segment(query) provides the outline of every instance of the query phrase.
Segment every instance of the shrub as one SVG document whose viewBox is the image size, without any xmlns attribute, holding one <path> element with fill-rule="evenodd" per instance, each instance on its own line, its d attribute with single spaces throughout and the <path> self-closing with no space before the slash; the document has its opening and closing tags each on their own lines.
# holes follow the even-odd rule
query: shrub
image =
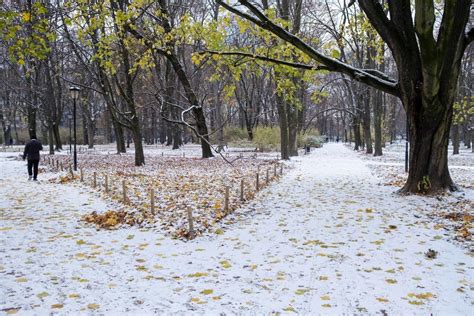
<svg viewBox="0 0 474 316">
<path fill-rule="evenodd" d="M 306 133 L 308 134 L 302 134 L 298 135 L 297 143 L 298 147 L 302 147 L 306 145 L 308 145 L 314 148 L 318 148 L 322 147 L 323 141 L 323 137 L 319 136 L 319 132 L 316 130 L 311 130 Z"/>
<path fill-rule="evenodd" d="M 248 134 L 246 130 L 247 129 L 242 129 L 238 127 L 233 127 L 229 126 L 224 128 L 224 138 L 226 142 L 236 142 L 249 139 L 248 138 Z"/>
<path fill-rule="evenodd" d="M 265 151 L 278 150 L 280 147 L 280 129 L 277 127 L 269 128 L 271 127 L 259 127 L 254 129 L 254 138 L 253 143 L 258 147 L 260 151 Z"/>
</svg>

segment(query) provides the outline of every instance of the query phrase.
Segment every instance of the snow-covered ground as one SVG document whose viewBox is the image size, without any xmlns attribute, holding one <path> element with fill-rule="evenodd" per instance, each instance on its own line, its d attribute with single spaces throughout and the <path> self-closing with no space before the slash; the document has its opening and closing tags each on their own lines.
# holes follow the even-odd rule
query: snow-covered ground
<svg viewBox="0 0 474 316">
<path fill-rule="evenodd" d="M 401 196 L 394 194 L 395 188 L 383 184 L 383 180 L 373 175 L 365 160 L 341 144 L 327 144 L 310 155 L 295 159 L 295 165 L 282 180 L 261 191 L 253 202 L 231 215 L 238 221 L 227 227 L 222 234 L 209 235 L 187 242 L 169 238 L 157 228 L 128 227 L 115 230 L 98 230 L 80 221 L 81 216 L 93 211 L 102 212 L 112 207 L 97 195 L 80 186 L 63 185 L 44 181 L 40 184 L 25 181 L 25 163 L 10 159 L 3 153 L 0 159 L 0 310 L 4 313 L 35 314 L 113 314 L 192 313 L 207 314 L 230 313 L 257 314 L 280 313 L 321 314 L 472 315 L 474 300 L 474 265 L 471 252 L 453 242 L 451 233 L 441 228 L 428 216 L 439 204 L 439 199 L 417 196 Z"/>
</svg>

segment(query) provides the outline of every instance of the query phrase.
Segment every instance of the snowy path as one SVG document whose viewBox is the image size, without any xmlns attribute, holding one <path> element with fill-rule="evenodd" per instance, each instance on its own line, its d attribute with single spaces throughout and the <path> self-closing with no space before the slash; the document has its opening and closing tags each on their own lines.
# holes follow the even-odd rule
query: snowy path
<svg viewBox="0 0 474 316">
<path fill-rule="evenodd" d="M 263 190 L 255 201 L 235 215 L 241 219 L 222 234 L 185 243 L 171 239 L 154 230 L 130 228 L 113 231 L 97 231 L 78 222 L 79 217 L 94 210 L 107 210 L 107 204 L 84 189 L 71 190 L 68 186 L 45 183 L 38 185 L 24 181 L 24 163 L 0 160 L 0 310 L 18 309 L 20 314 L 73 313 L 108 314 L 112 312 L 149 314 L 153 312 L 244 313 L 296 312 L 302 314 L 400 314 L 472 315 L 474 296 L 473 260 L 464 250 L 447 241 L 447 237 L 425 217 L 425 211 L 435 200 L 416 197 L 400 197 L 393 194 L 393 188 L 380 186 L 364 163 L 351 151 L 338 144 L 329 144 L 308 156 L 299 158 L 295 168 L 281 182 Z M 427 259 L 424 254 L 429 248 L 439 252 L 437 259 Z"/>
</svg>

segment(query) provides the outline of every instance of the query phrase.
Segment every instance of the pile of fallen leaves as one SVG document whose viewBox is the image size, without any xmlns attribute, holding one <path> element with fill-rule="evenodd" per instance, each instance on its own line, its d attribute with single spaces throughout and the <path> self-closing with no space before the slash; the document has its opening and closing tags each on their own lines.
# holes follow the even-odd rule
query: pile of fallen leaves
<svg viewBox="0 0 474 316">
<path fill-rule="evenodd" d="M 97 211 L 90 214 L 83 216 L 83 220 L 88 223 L 95 224 L 97 227 L 107 229 L 112 229 L 117 227 L 122 224 L 133 225 L 135 221 L 133 217 L 129 216 L 128 212 L 122 211 L 117 211 L 109 210 L 102 214 L 97 214 Z"/>
<path fill-rule="evenodd" d="M 268 184 L 278 179 L 281 171 L 277 160 L 248 158 L 235 160 L 231 165 L 220 158 L 206 159 L 174 157 L 146 157 L 146 166 L 134 167 L 134 156 L 127 155 L 81 155 L 79 167 L 83 170 L 84 186 L 93 187 L 94 171 L 96 175 L 96 190 L 102 193 L 122 205 L 116 209 L 123 209 L 127 213 L 126 220 L 121 220 L 110 213 L 102 219 L 98 214 L 92 214 L 85 220 L 102 228 L 110 228 L 123 223 L 160 225 L 163 230 L 178 238 L 189 238 L 188 208 L 192 211 L 194 235 L 198 235 L 206 231 L 219 231 L 219 223 L 240 206 L 254 198 L 256 191 L 256 175 L 259 174 L 259 189 L 265 187 L 268 179 Z M 73 180 L 77 183 L 81 180 L 77 174 L 75 179 L 60 177 L 59 183 L 66 183 Z M 225 206 L 225 198 L 226 186 L 229 191 L 228 209 Z M 244 193 L 241 197 L 241 180 L 244 184 Z M 153 211 L 151 197 L 152 190 L 154 196 Z M 107 176 L 108 191 L 104 190 Z M 123 192 L 124 183 L 126 188 L 125 197 Z M 64 156 L 64 160 L 70 159 Z"/>
</svg>

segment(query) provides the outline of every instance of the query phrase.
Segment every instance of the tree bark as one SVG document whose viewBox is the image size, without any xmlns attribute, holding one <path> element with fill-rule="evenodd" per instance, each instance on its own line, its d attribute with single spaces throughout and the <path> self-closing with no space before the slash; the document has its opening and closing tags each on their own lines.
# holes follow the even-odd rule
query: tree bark
<svg viewBox="0 0 474 316">
<path fill-rule="evenodd" d="M 414 101 L 409 107 L 413 112 L 409 117 L 410 136 L 409 134 L 410 146 L 410 167 L 407 182 L 401 190 L 402 193 L 428 193 L 432 194 L 447 190 L 456 191 L 458 189 L 451 178 L 448 167 L 448 151 L 449 133 L 453 112 L 453 108 L 442 104 L 438 101 L 434 100 L 428 100 L 418 97 Z M 430 102 L 431 106 L 427 107 L 425 102 Z"/>
<path fill-rule="evenodd" d="M 453 155 L 455 155 L 459 154 L 460 142 L 460 129 L 458 124 L 454 124 L 452 127 L 451 132 L 452 130 L 452 139 L 453 151 Z"/>
<path fill-rule="evenodd" d="M 280 132 L 281 155 L 281 159 L 288 160 L 289 158 L 289 152 L 288 129 L 288 125 L 285 104 L 283 97 L 277 95 L 276 98 L 277 107 L 279 116 Z"/>
</svg>

